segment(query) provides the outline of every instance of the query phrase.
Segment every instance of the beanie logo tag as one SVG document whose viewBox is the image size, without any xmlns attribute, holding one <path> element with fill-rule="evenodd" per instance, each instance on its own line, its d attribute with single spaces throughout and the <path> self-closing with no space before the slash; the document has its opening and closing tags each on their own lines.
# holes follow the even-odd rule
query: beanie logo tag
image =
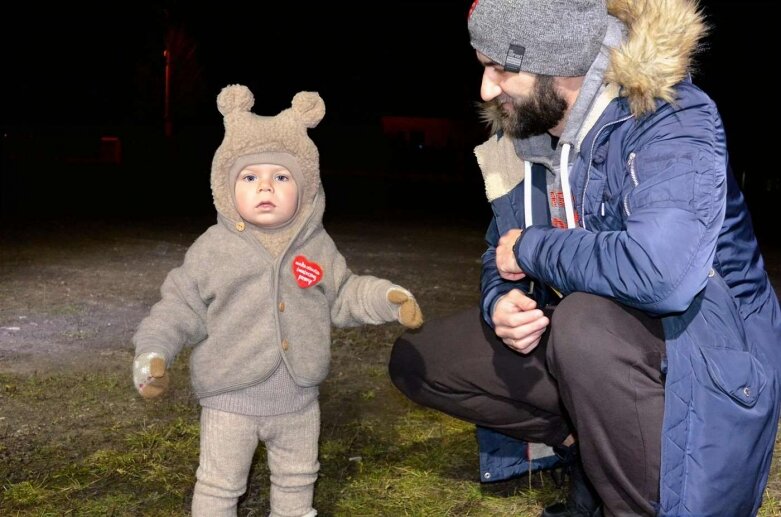
<svg viewBox="0 0 781 517">
<path fill-rule="evenodd" d="M 521 71 L 522 62 L 525 54 L 525 47 L 516 43 L 510 43 L 503 69 L 508 72 L 516 73 Z"/>
<path fill-rule="evenodd" d="M 303 255 L 298 255 L 293 259 L 292 268 L 293 275 L 300 288 L 308 288 L 318 283 L 323 278 L 323 271 L 320 265 L 314 262 L 309 260 Z"/>
</svg>

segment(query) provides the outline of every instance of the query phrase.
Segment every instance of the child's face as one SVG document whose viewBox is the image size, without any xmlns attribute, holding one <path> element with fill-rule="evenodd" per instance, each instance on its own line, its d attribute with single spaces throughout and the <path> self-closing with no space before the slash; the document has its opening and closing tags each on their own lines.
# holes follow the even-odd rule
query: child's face
<svg viewBox="0 0 781 517">
<path fill-rule="evenodd" d="M 243 168 L 237 177 L 235 185 L 235 198 L 238 212 L 244 220 L 260 227 L 271 228 L 280 226 L 288 222 L 296 213 L 298 202 L 298 190 L 297 185 L 290 171 L 284 167 L 274 164 L 256 164 Z"/>
</svg>

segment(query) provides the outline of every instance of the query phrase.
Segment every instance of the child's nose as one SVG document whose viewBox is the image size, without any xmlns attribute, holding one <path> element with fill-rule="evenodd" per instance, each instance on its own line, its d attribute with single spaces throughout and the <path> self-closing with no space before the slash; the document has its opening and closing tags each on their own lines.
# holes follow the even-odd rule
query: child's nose
<svg viewBox="0 0 781 517">
<path fill-rule="evenodd" d="M 265 191 L 271 192 L 273 189 L 271 181 L 263 179 L 259 180 L 258 184 L 257 193 Z"/>
</svg>

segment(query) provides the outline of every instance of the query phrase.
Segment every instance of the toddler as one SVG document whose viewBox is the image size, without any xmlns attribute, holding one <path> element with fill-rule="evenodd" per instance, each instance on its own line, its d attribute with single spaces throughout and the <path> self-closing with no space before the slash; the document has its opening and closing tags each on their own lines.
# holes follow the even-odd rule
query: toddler
<svg viewBox="0 0 781 517">
<path fill-rule="evenodd" d="M 190 360 L 191 381 L 201 409 L 200 459 L 192 506 L 193 516 L 236 516 L 237 499 L 245 492 L 252 459 L 259 440 L 266 446 L 271 486 L 271 517 L 314 517 L 313 493 L 318 471 L 318 442 L 320 426 L 318 387 L 329 371 L 331 324 L 343 327 L 397 321 L 412 329 L 422 325 L 422 314 L 411 292 L 384 279 L 352 273 L 322 224 L 325 201 L 319 173 L 319 152 L 306 133 L 324 117 L 325 104 L 316 92 L 301 92 L 294 96 L 291 107 L 270 118 L 251 113 L 255 98 L 246 86 L 232 85 L 221 90 L 216 102 L 224 118 L 225 136 L 212 162 L 211 185 L 219 220 L 194 242 L 187 252 L 183 264 L 170 272 L 161 287 L 162 299 L 153 306 L 133 337 L 136 353 L 133 368 L 134 384 L 144 398 L 159 396 L 169 384 L 166 369 L 185 345 L 194 347 Z"/>
</svg>

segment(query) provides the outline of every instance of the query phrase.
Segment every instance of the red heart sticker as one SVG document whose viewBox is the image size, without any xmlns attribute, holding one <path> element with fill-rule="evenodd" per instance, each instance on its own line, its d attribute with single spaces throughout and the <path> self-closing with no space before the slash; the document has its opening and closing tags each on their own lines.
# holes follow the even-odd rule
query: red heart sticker
<svg viewBox="0 0 781 517">
<path fill-rule="evenodd" d="M 293 273 L 297 283 L 302 288 L 307 288 L 316 284 L 322 279 L 323 273 L 322 268 L 317 263 L 310 261 L 303 255 L 299 255 L 294 258 L 292 265 Z"/>
</svg>

